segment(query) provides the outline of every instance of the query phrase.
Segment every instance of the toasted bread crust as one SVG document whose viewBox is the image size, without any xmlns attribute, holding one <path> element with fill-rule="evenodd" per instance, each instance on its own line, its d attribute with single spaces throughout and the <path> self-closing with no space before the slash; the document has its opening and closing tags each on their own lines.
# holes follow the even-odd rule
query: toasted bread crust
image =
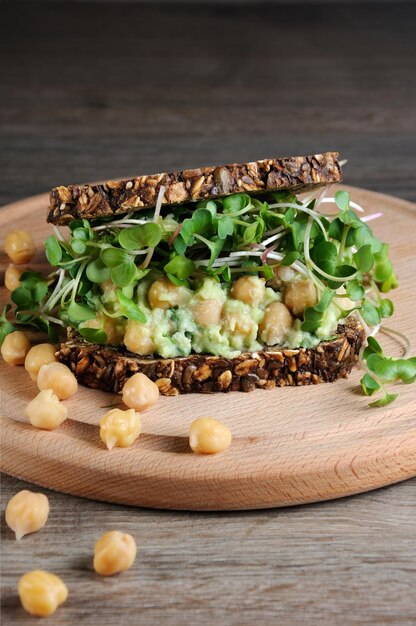
<svg viewBox="0 0 416 626">
<path fill-rule="evenodd" d="M 156 203 L 160 187 L 165 186 L 164 204 L 183 204 L 200 200 L 220 197 L 239 192 L 260 193 L 268 191 L 286 190 L 300 191 L 342 181 L 342 175 L 336 151 L 308 156 L 259 160 L 250 163 L 201 168 L 171 173 L 164 173 L 144 176 L 118 181 L 109 181 L 104 184 L 59 186 L 51 190 L 47 221 L 61 226 L 79 218 L 91 219 L 122 214 L 154 207 Z"/>
<path fill-rule="evenodd" d="M 271 349 L 260 352 L 243 354 L 231 359 L 207 355 L 193 354 L 187 357 L 169 359 L 142 357 L 112 347 L 86 344 L 79 336 L 62 344 L 57 355 L 59 360 L 69 366 L 80 382 L 86 386 L 118 393 L 128 378 L 139 371 L 156 382 L 162 395 L 177 395 L 183 393 L 204 393 L 238 391 L 251 391 L 256 388 L 269 389 L 279 386 L 295 386 L 331 382 L 348 375 L 356 361 L 364 339 L 363 327 L 353 318 L 349 318 L 344 325 L 339 325 L 334 339 L 323 342 L 313 349 L 303 348 L 294 350 L 284 349 L 279 350 Z"/>
</svg>

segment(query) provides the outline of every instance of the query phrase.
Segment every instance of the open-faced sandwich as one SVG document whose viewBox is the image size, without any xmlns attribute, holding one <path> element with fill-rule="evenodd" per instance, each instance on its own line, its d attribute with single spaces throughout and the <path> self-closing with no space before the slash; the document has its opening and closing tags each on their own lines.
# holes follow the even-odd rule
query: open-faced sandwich
<svg viewBox="0 0 416 626">
<path fill-rule="evenodd" d="M 31 273 L 22 275 L 21 286 L 12 293 L 17 318 L 55 333 L 56 327 L 68 333 L 59 350 L 59 360 L 70 366 L 80 382 L 88 386 L 118 392 L 130 375 L 141 371 L 158 384 L 161 393 L 215 392 L 330 382 L 347 375 L 363 351 L 364 338 L 393 312 L 392 302 L 380 296 L 398 284 L 388 257 L 388 246 L 376 238 L 347 192 L 327 193 L 330 185 L 342 181 L 337 152 L 310 156 L 273 159 L 145 176 L 101 184 L 61 186 L 51 190 L 48 217 L 56 232 L 46 240 L 46 257 L 55 270 L 47 279 Z M 32 295 L 36 283 L 38 297 Z M 70 226 L 66 232 L 58 226 Z"/>
</svg>

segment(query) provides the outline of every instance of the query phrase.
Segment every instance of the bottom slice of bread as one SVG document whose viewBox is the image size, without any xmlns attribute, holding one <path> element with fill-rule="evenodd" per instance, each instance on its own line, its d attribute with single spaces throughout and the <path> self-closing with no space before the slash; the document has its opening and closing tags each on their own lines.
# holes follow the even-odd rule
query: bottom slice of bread
<svg viewBox="0 0 416 626">
<path fill-rule="evenodd" d="M 183 393 L 204 393 L 238 391 L 248 392 L 257 388 L 270 389 L 279 386 L 316 384 L 322 382 L 331 382 L 348 375 L 357 359 L 365 337 L 364 330 L 357 320 L 351 317 L 338 327 L 334 338 L 323 342 L 314 348 L 284 349 L 268 349 L 259 352 L 245 353 L 230 359 L 209 355 L 198 354 L 170 359 L 139 356 L 122 349 L 86 343 L 77 334 L 61 345 L 57 355 L 59 360 L 70 367 L 80 383 L 88 387 L 119 393 L 128 378 L 138 372 L 145 374 L 158 385 L 161 394 L 171 396 Z"/>
</svg>

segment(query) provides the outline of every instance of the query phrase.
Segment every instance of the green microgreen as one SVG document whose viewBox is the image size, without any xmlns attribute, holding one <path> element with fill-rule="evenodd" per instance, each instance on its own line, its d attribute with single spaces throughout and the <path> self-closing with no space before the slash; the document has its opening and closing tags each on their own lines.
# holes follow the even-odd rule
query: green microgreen
<svg viewBox="0 0 416 626">
<path fill-rule="evenodd" d="M 346 292 L 349 298 L 353 301 L 357 301 L 363 299 L 365 295 L 365 289 L 363 285 L 357 280 L 352 280 L 347 283 L 346 288 Z"/>
<path fill-rule="evenodd" d="M 45 242 L 45 252 L 49 263 L 53 266 L 57 267 L 62 257 L 62 249 L 57 239 L 54 235 L 50 235 Z"/>
<path fill-rule="evenodd" d="M 398 394 L 389 393 L 386 389 L 385 385 L 399 382 L 406 384 L 412 384 L 416 379 L 416 357 L 404 358 L 394 358 L 386 356 L 376 338 L 370 336 L 367 340 L 367 345 L 363 352 L 366 372 L 360 381 L 363 392 L 368 396 L 372 396 L 376 393 L 380 393 L 380 397 L 369 405 L 372 407 L 386 406 L 395 400 Z"/>
<path fill-rule="evenodd" d="M 190 277 L 195 269 L 195 263 L 188 258 L 182 255 L 175 255 L 164 267 L 164 271 L 168 274 L 170 274 L 180 279 L 186 279 Z"/>
<path fill-rule="evenodd" d="M 375 326 L 379 324 L 381 320 L 381 316 L 379 311 L 377 307 L 366 299 L 362 301 L 361 312 L 362 316 L 367 323 L 367 324 L 371 326 Z"/>
<path fill-rule="evenodd" d="M 306 308 L 304 314 L 304 320 L 301 326 L 303 331 L 313 333 L 323 324 L 325 314 L 329 307 L 335 294 L 333 290 L 326 288 L 323 293 L 319 302 L 315 306 Z"/>
<path fill-rule="evenodd" d="M 101 329 L 85 328 L 78 328 L 78 331 L 83 338 L 90 343 L 105 344 L 107 340 L 107 336 L 105 332 Z"/>
<path fill-rule="evenodd" d="M 111 272 L 110 268 L 105 265 L 101 258 L 97 257 L 87 265 L 86 270 L 86 276 L 92 283 L 101 284 L 110 280 Z"/>
<path fill-rule="evenodd" d="M 293 250 L 292 251 L 288 251 L 283 258 L 280 263 L 284 266 L 289 266 L 293 264 L 293 263 L 301 258 L 301 256 L 300 252 Z"/>
<path fill-rule="evenodd" d="M 132 299 L 127 297 L 119 288 L 116 292 L 120 307 L 120 313 L 128 319 L 135 320 L 145 324 L 146 321 L 146 317 L 142 310 L 138 306 Z"/>
<path fill-rule="evenodd" d="M 7 335 L 13 332 L 18 328 L 7 319 L 7 315 L 11 308 L 11 304 L 7 304 L 3 309 L 0 316 L 0 347 L 4 340 Z"/>
<path fill-rule="evenodd" d="M 88 307 L 82 304 L 78 304 L 75 302 L 71 302 L 66 312 L 70 320 L 76 324 L 82 322 L 96 318 L 96 312 Z"/>
<path fill-rule="evenodd" d="M 118 241 L 121 247 L 127 250 L 133 250 L 148 247 L 156 247 L 161 240 L 162 236 L 162 229 L 160 225 L 151 222 L 146 224 L 140 225 L 130 228 L 123 229 L 118 236 Z"/>
<path fill-rule="evenodd" d="M 126 287 L 134 282 L 137 271 L 137 269 L 133 261 L 130 261 L 119 265 L 115 267 L 111 270 L 111 279 L 116 286 L 120 287 Z"/>
</svg>

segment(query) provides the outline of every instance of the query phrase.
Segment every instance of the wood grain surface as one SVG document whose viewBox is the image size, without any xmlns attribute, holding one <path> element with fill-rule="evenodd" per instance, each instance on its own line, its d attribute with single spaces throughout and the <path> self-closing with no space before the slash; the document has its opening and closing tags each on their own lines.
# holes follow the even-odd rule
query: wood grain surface
<svg viewBox="0 0 416 626">
<path fill-rule="evenodd" d="M 0 10 L 0 205 L 39 193 L 55 185 L 151 171 L 254 158 L 276 153 L 299 153 L 336 148 L 350 161 L 345 171 L 346 183 L 416 200 L 416 40 L 414 36 L 415 2 L 368 3 L 333 2 L 267 6 L 148 6 L 123 4 L 19 2 L 4 0 Z M 44 624 L 96 626 L 227 625 L 338 626 L 413 626 L 416 622 L 415 578 L 416 574 L 416 478 L 381 490 L 329 502 L 285 509 L 232 513 L 184 513 L 144 510 L 86 500 L 50 492 L 51 514 L 46 530 L 16 544 L 2 517 L 2 625 L 24 626 L 35 622 L 21 610 L 16 593 L 17 580 L 27 570 L 39 566 L 61 574 L 70 587 L 70 601 Z M 139 545 L 138 565 L 121 579 L 98 580 L 91 571 L 91 548 L 100 533 L 115 527 L 134 533 Z M 15 492 L 31 485 L 3 476 L 1 509 Z"/>
<path fill-rule="evenodd" d="M 103 625 L 139 626 L 207 626 L 251 626 L 255 625 L 312 626 L 413 626 L 416 622 L 416 603 L 414 595 L 416 544 L 414 513 L 416 481 L 407 482 L 354 497 L 323 503 L 273 510 L 220 513 L 194 513 L 145 510 L 85 500 L 43 490 L 49 496 L 51 511 L 47 526 L 39 533 L 25 537 L 18 543 L 2 519 L 2 586 L 3 624 L 25 626 L 37 623 L 21 609 L 16 593 L 17 580 L 25 571 L 40 567 L 59 574 L 69 586 L 69 599 L 51 619 L 41 620 L 45 626 Z M 137 561 L 133 568 L 121 576 L 104 579 L 93 573 L 92 566 L 93 545 L 101 534 L 112 529 L 117 529 L 134 534 L 138 547 Z M 8 499 L 19 489 L 34 487 L 4 476 L 2 512 Z"/>
<path fill-rule="evenodd" d="M 53 433 L 33 429 L 24 416 L 24 408 L 37 391 L 24 369 L 0 363 L 2 470 L 16 477 L 70 494 L 126 504 L 159 508 L 204 510 L 245 509 L 281 506 L 335 498 L 390 484 L 416 475 L 416 395 L 412 386 L 401 386 L 401 393 L 396 405 L 370 410 L 358 387 L 360 373 L 356 371 L 348 380 L 314 386 L 222 394 L 195 394 L 161 398 L 156 407 L 142 414 L 142 435 L 129 450 L 115 449 L 110 453 L 100 441 L 98 424 L 109 403 L 121 401 L 116 395 L 83 388 L 68 402 L 69 420 Z M 416 205 L 387 196 L 344 186 L 367 213 L 382 212 L 384 216 L 374 223 L 374 230 L 381 239 L 390 243 L 393 263 L 401 284 L 394 294 L 396 312 L 393 325 L 412 340 L 416 338 L 415 298 L 412 288 L 416 264 L 407 244 L 409 229 L 416 228 Z M 195 455 L 189 450 L 187 436 L 192 420 L 202 415 L 212 415 L 227 424 L 233 433 L 233 444 L 225 454 L 210 457 Z M 25 228 L 33 232 L 39 251 L 53 228 L 43 221 L 48 198 L 41 196 L 4 207 L 0 214 L 0 230 L 5 233 L 8 228 Z M 390 341 L 398 355 L 401 347 Z"/>
</svg>

